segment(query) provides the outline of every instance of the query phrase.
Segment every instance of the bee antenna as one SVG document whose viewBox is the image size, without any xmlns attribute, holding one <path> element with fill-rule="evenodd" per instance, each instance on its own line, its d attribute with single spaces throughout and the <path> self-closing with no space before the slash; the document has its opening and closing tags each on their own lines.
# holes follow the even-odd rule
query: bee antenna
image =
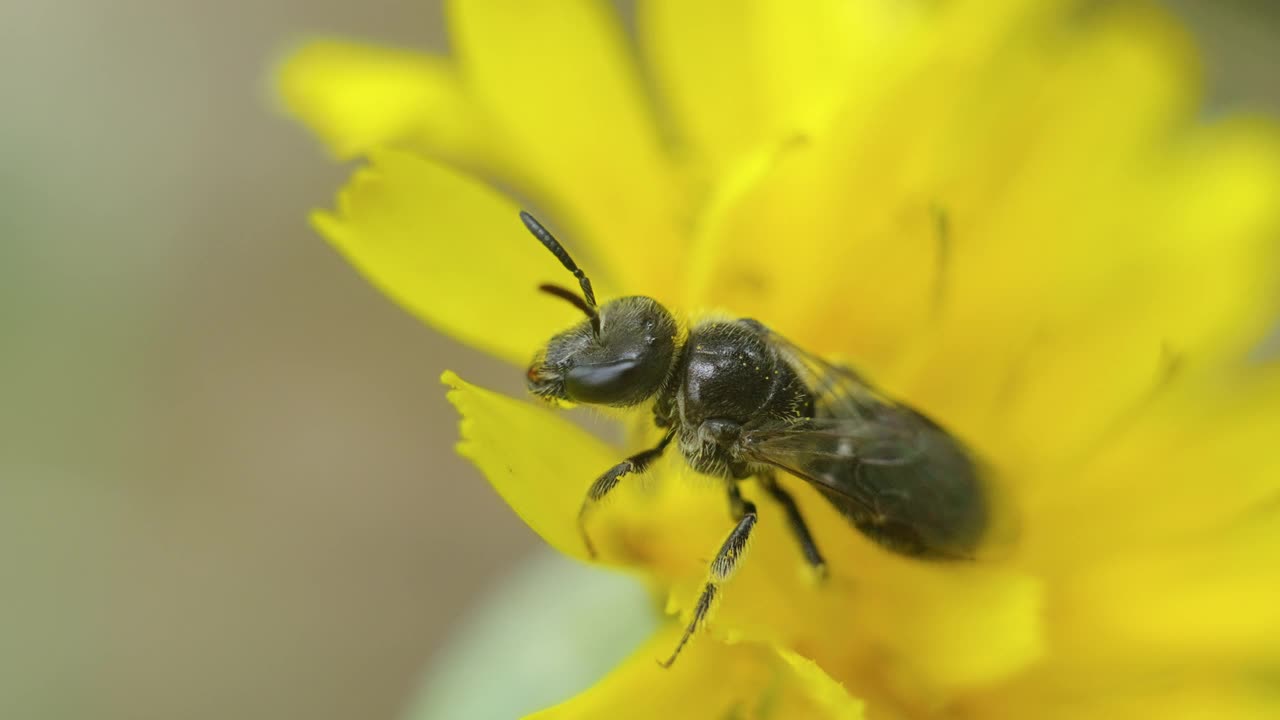
<svg viewBox="0 0 1280 720">
<path fill-rule="evenodd" d="M 569 289 L 562 286 L 548 283 L 539 285 L 538 289 L 543 292 L 562 299 L 573 305 L 589 317 L 595 318 L 597 314 L 594 308 L 590 307 L 583 298 Z"/>
<path fill-rule="evenodd" d="M 566 300 L 580 309 L 591 319 L 593 330 L 598 337 L 600 330 L 600 323 L 595 296 L 590 281 L 555 237 L 529 213 L 522 210 L 519 214 L 521 220 L 526 227 L 578 280 L 584 296 L 579 297 L 571 291 L 559 286 L 547 284 L 541 285 L 539 289 L 550 294 Z"/>
</svg>

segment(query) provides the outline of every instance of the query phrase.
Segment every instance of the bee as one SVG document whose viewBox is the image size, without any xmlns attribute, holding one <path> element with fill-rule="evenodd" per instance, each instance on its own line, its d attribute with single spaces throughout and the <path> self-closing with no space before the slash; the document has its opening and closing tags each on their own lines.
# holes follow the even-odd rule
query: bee
<svg viewBox="0 0 1280 720">
<path fill-rule="evenodd" d="M 526 211 L 519 214 L 525 226 L 577 279 L 582 294 L 553 284 L 539 289 L 575 305 L 587 318 L 550 339 L 526 372 L 529 391 L 543 399 L 626 408 L 651 404 L 654 424 L 664 432 L 656 445 L 628 457 L 601 474 L 590 487 L 577 519 L 588 553 L 596 555 L 585 525 L 590 511 L 628 475 L 642 472 L 673 444 L 693 471 L 723 480 L 735 525 L 711 563 L 709 575 L 678 645 L 662 665 L 669 668 L 707 616 L 723 584 L 733 575 L 757 521 L 757 506 L 741 494 L 739 483 L 753 477 L 783 512 L 806 562 L 822 576 L 827 565 L 795 501 L 779 482 L 779 470 L 811 485 L 858 531 L 882 547 L 899 555 L 928 560 L 972 559 L 989 526 L 991 508 L 975 457 L 959 440 L 923 414 L 884 395 L 856 371 L 804 350 L 754 319 L 701 321 L 683 334 L 673 314 L 654 299 L 643 296 L 620 297 L 598 305 L 589 279 L 554 236 Z"/>
</svg>

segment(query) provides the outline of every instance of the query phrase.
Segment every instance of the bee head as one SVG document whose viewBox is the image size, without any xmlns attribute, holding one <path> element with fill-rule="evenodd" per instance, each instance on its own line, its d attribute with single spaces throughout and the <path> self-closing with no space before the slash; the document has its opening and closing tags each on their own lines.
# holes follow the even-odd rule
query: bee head
<svg viewBox="0 0 1280 720">
<path fill-rule="evenodd" d="M 623 407 L 637 405 L 657 393 L 669 375 L 675 355 L 677 326 L 672 314 L 652 298 L 633 296 L 613 300 L 600 307 L 598 314 L 600 329 L 597 335 L 591 320 L 585 320 L 572 328 L 553 337 L 532 363 L 527 374 L 529 388 L 535 394 L 548 399 Z"/>
<path fill-rule="evenodd" d="M 642 296 L 622 297 L 597 306 L 590 282 L 552 235 L 527 213 L 521 212 L 521 218 L 529 229 L 579 280 L 582 296 L 560 286 L 544 285 L 539 289 L 576 305 L 587 317 L 582 322 L 552 338 L 535 357 L 526 374 L 530 392 L 546 399 L 624 407 L 640 404 L 658 392 L 669 375 L 675 359 L 678 327 L 673 315 L 654 299 Z"/>
</svg>

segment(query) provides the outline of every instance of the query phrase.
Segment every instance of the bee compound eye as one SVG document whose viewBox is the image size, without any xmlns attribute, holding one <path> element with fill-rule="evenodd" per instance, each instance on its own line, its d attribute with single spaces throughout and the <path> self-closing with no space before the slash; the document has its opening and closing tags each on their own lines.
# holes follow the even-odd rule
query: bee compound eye
<svg viewBox="0 0 1280 720">
<path fill-rule="evenodd" d="M 626 405 L 638 403 L 653 393 L 661 379 L 662 366 L 655 367 L 643 357 L 601 363 L 585 364 L 574 367 L 565 374 L 565 389 L 569 399 L 577 402 L 597 404 Z"/>
</svg>

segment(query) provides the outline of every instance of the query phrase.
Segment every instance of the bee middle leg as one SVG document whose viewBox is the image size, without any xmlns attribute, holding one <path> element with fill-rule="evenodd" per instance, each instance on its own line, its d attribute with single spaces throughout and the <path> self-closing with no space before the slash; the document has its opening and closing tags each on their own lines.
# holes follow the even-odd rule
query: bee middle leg
<svg viewBox="0 0 1280 720">
<path fill-rule="evenodd" d="M 769 472 L 758 476 L 759 484 L 779 505 L 786 515 L 789 528 L 799 544 L 806 561 L 814 570 L 820 579 L 826 576 L 826 564 L 798 507 L 792 496 L 778 484 L 776 474 Z"/>
<path fill-rule="evenodd" d="M 695 605 L 693 616 L 675 649 L 668 659 L 659 663 L 663 668 L 669 668 L 709 613 L 720 591 L 721 585 L 732 577 L 745 553 L 750 535 L 757 521 L 757 507 L 742 497 L 735 482 L 730 482 L 729 493 L 731 510 L 737 515 L 737 523 L 718 551 L 711 565 L 708 579 Z"/>
<path fill-rule="evenodd" d="M 623 476 L 637 472 L 642 472 L 655 460 L 660 457 L 675 435 L 674 427 L 663 438 L 657 446 L 631 456 L 609 469 L 593 482 L 580 508 L 578 515 L 578 524 L 580 533 L 589 556 L 593 559 L 598 555 L 586 529 L 586 520 L 590 510 L 612 490 Z"/>
</svg>

